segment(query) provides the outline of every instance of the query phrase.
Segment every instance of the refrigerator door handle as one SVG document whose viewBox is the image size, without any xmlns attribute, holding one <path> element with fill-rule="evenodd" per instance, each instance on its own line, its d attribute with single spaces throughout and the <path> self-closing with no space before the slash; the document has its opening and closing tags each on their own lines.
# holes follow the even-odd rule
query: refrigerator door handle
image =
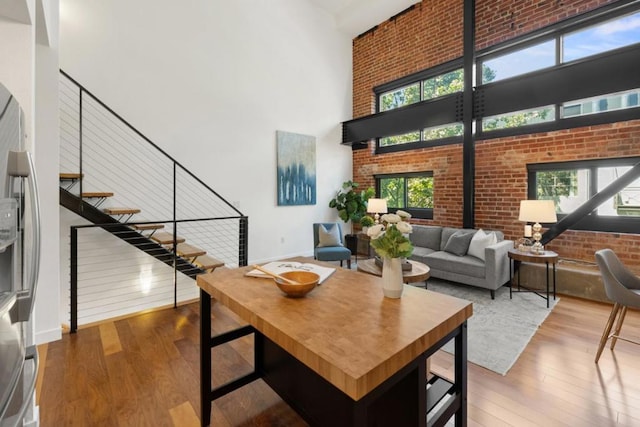
<svg viewBox="0 0 640 427">
<path fill-rule="evenodd" d="M 18 301 L 19 307 L 19 321 L 28 321 L 32 312 L 35 299 L 38 280 L 40 263 L 40 233 L 41 227 L 39 201 L 37 178 L 34 163 L 31 154 L 27 151 L 19 151 L 21 152 L 9 151 L 8 168 L 8 172 L 9 176 L 26 178 L 29 185 L 29 193 L 31 197 L 31 207 L 33 230 L 32 229 L 33 240 L 33 244 L 30 271 L 30 282 L 28 286 L 26 295 L 19 295 Z"/>
</svg>

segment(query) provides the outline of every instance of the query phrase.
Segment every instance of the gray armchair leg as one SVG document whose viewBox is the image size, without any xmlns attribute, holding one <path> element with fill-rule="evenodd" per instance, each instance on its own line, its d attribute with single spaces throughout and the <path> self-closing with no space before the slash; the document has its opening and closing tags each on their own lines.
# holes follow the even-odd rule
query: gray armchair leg
<svg viewBox="0 0 640 427">
<path fill-rule="evenodd" d="M 351 260 L 349 260 L 351 259 L 347 260 L 347 265 L 348 269 L 351 269 Z"/>
</svg>

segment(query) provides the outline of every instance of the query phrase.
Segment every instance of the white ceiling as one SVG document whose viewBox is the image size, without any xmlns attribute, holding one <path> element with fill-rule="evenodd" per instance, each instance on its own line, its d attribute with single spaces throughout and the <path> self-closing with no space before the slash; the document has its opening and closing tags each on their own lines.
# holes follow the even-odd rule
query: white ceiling
<svg viewBox="0 0 640 427">
<path fill-rule="evenodd" d="M 412 5 L 421 1 L 419 0 L 309 0 L 312 4 L 334 16 L 337 28 L 354 38 L 360 34 L 381 23 Z"/>
</svg>

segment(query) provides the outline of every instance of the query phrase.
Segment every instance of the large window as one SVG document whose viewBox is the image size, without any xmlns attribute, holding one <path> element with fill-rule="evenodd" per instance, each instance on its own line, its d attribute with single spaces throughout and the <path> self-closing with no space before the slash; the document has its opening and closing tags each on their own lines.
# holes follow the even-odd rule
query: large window
<svg viewBox="0 0 640 427">
<path fill-rule="evenodd" d="M 640 163 L 640 158 L 606 159 L 548 164 L 529 165 L 529 197 L 538 199 L 553 200 L 559 219 L 576 210 L 596 194 L 603 190 L 617 179 L 629 171 L 635 164 Z M 637 232 L 640 222 L 640 177 L 636 177 L 633 182 L 601 204 L 573 228 L 601 231 Z"/>
<path fill-rule="evenodd" d="M 407 211 L 417 218 L 429 219 L 433 219 L 433 201 L 434 185 L 433 174 L 430 172 L 420 172 L 420 173 L 381 175 L 376 176 L 376 182 L 377 196 L 387 200 L 387 205 L 390 211 L 394 211 L 400 209 Z"/>
<path fill-rule="evenodd" d="M 640 12 L 634 12 L 575 30 L 560 30 L 541 41 L 534 44 L 529 43 L 511 48 L 505 53 L 488 53 L 479 61 L 482 71 L 482 75 L 479 80 L 484 84 L 495 82 L 527 73 L 585 58 L 635 44 L 640 43 Z M 596 97 L 566 102 L 560 105 L 543 106 L 524 112 L 511 112 L 496 116 L 482 118 L 481 132 L 489 132 L 506 128 L 513 128 L 585 115 L 602 113 L 639 107 L 638 97 L 640 89 L 634 89 L 629 91 L 605 94 Z"/>
<path fill-rule="evenodd" d="M 379 93 L 377 99 L 379 112 L 387 111 L 406 106 L 422 101 L 434 99 L 447 95 L 463 91 L 464 85 L 464 70 L 460 68 L 427 78 L 420 78 L 416 81 L 391 90 Z M 385 137 L 378 139 L 378 147 L 384 147 L 454 137 L 462 136 L 462 123 L 452 123 L 443 125 L 422 129 L 402 134 Z"/>
<path fill-rule="evenodd" d="M 583 58 L 640 42 L 640 12 L 636 12 L 631 14 L 609 20 L 605 22 L 566 34 L 562 39 L 562 50 L 563 62 L 566 62 Z"/>
</svg>

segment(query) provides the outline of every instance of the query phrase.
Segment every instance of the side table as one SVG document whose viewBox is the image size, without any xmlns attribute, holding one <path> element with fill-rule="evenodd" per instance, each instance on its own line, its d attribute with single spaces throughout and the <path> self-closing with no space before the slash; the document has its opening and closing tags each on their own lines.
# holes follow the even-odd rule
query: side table
<svg viewBox="0 0 640 427">
<path fill-rule="evenodd" d="M 549 308 L 550 293 L 549 272 L 549 264 L 552 264 L 553 274 L 553 299 L 556 300 L 556 265 L 558 258 L 558 254 L 552 251 L 544 251 L 543 253 L 537 254 L 530 252 L 524 252 L 514 249 L 510 249 L 508 252 L 508 256 L 514 263 L 509 262 L 510 272 L 510 299 L 512 298 L 513 288 L 513 278 L 515 271 L 517 271 L 518 279 L 518 288 L 516 292 L 531 292 L 547 300 L 547 308 Z M 521 286 L 520 269 L 520 265 L 522 262 L 542 264 L 546 264 L 546 296 L 542 294 L 538 291 Z"/>
<path fill-rule="evenodd" d="M 404 283 L 413 283 L 425 281 L 426 282 L 430 276 L 430 269 L 426 264 L 411 260 L 407 261 L 412 264 L 412 269 L 403 271 L 403 277 Z M 358 263 L 357 268 L 358 271 L 363 272 L 377 276 L 382 276 L 382 268 L 375 264 L 375 259 L 371 258 Z"/>
</svg>

